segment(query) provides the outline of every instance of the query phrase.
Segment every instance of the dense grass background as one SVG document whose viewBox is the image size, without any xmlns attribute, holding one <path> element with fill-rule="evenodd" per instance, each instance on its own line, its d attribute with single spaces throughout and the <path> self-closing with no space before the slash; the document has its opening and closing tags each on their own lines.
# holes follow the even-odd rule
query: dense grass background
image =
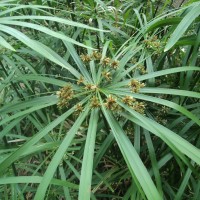
<svg viewBox="0 0 200 200">
<path fill-rule="evenodd" d="M 33 1 L 1 0 L 0 9 L 0 119 L 0 199 L 33 199 L 37 200 L 48 199 L 86 200 L 90 199 L 157 200 L 161 199 L 172 200 L 187 199 L 198 200 L 200 196 L 200 179 L 199 175 L 200 155 L 200 67 L 199 49 L 200 39 L 200 1 L 194 1 L 131 1 L 102 1 L 98 0 L 68 1 L 37 0 Z"/>
</svg>

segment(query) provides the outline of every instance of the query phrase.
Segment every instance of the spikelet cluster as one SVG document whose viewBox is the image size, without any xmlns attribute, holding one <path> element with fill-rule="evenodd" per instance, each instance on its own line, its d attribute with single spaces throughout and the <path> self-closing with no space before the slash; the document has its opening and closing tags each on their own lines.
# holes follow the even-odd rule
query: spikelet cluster
<svg viewBox="0 0 200 200">
<path fill-rule="evenodd" d="M 140 64 L 137 66 L 137 68 L 141 74 L 146 74 L 147 72 L 144 65 Z"/>
<path fill-rule="evenodd" d="M 146 106 L 144 102 L 140 102 L 136 101 L 133 105 L 132 108 L 136 111 L 142 114 L 144 114 L 145 110 L 145 106 Z"/>
<path fill-rule="evenodd" d="M 90 62 L 92 59 L 89 55 L 85 54 L 83 54 L 79 57 L 81 58 L 83 62 Z"/>
<path fill-rule="evenodd" d="M 114 69 L 117 69 L 119 66 L 119 61 L 115 60 L 111 63 L 111 67 Z"/>
<path fill-rule="evenodd" d="M 93 60 L 96 64 L 96 66 L 102 66 L 104 69 L 102 73 L 101 74 L 103 78 L 103 80 L 107 81 L 107 82 L 111 81 L 113 77 L 112 76 L 114 75 L 114 71 L 119 67 L 119 61 L 117 60 L 113 60 L 109 57 L 106 57 L 102 58 L 102 54 L 100 52 L 94 51 L 93 52 L 91 55 L 87 54 L 83 54 L 80 56 L 83 62 L 86 64 Z M 77 82 L 77 84 L 85 83 L 84 82 L 84 80 L 80 78 Z M 86 90 L 90 90 L 90 86 L 88 83 L 87 86 L 85 88 Z"/>
<path fill-rule="evenodd" d="M 75 105 L 75 115 L 79 115 L 82 111 L 83 112 L 84 109 L 82 104 L 80 103 L 79 103 Z"/>
<path fill-rule="evenodd" d="M 162 45 L 160 41 L 157 37 L 158 36 L 154 36 L 146 40 L 144 40 L 144 45 L 145 43 L 146 48 L 156 51 L 158 54 L 162 48 L 161 49 Z"/>
<path fill-rule="evenodd" d="M 81 77 L 77 80 L 77 85 L 81 85 L 79 84 L 84 83 L 84 79 L 83 76 L 79 76 Z"/>
<path fill-rule="evenodd" d="M 102 76 L 108 81 L 112 80 L 112 77 L 111 72 L 105 71 L 103 73 L 102 71 Z"/>
<path fill-rule="evenodd" d="M 102 56 L 102 54 L 100 52 L 94 51 L 91 56 L 94 60 L 101 60 Z"/>
<path fill-rule="evenodd" d="M 103 66 L 109 66 L 109 65 L 111 61 L 112 60 L 108 57 L 105 57 L 102 61 Z"/>
<path fill-rule="evenodd" d="M 74 92 L 71 85 L 67 85 L 62 88 L 56 93 L 59 99 L 58 103 L 57 104 L 58 108 L 61 109 L 68 106 L 69 105 L 69 101 L 73 98 L 74 94 Z"/>
<path fill-rule="evenodd" d="M 111 95 L 110 95 L 106 98 L 106 102 L 104 104 L 106 108 L 112 111 L 116 111 L 120 110 L 120 107 L 116 101 L 117 99 Z"/>
<path fill-rule="evenodd" d="M 137 93 L 139 92 L 140 88 L 142 88 L 146 85 L 145 84 L 140 82 L 141 81 L 135 80 L 131 80 L 129 84 L 128 84 L 132 92 Z"/>
<path fill-rule="evenodd" d="M 129 106 L 129 107 L 142 114 L 144 114 L 145 108 L 145 104 L 142 102 L 135 101 L 137 100 L 131 96 L 124 96 L 126 97 L 122 98 L 122 102 Z"/>
<path fill-rule="evenodd" d="M 91 91 L 89 90 L 96 90 L 98 88 L 97 85 L 93 84 L 86 84 L 85 86 L 85 90 Z"/>
<path fill-rule="evenodd" d="M 100 103 L 98 98 L 95 96 L 93 96 L 91 100 L 91 108 L 96 108 L 100 107 Z"/>
<path fill-rule="evenodd" d="M 104 67 L 109 67 L 113 69 L 117 69 L 119 65 L 119 61 L 115 60 L 113 60 L 109 57 L 104 57 L 102 60 L 102 54 L 100 52 L 94 51 L 91 55 L 87 54 L 81 54 L 81 56 L 80 56 L 83 62 L 87 63 L 93 60 L 95 61 L 99 61 L 99 65 L 100 64 Z"/>
<path fill-rule="evenodd" d="M 132 106 L 135 101 L 136 103 L 136 99 L 132 98 L 134 97 L 129 96 L 125 96 L 122 100 L 122 102 L 128 105 L 128 106 Z"/>
</svg>

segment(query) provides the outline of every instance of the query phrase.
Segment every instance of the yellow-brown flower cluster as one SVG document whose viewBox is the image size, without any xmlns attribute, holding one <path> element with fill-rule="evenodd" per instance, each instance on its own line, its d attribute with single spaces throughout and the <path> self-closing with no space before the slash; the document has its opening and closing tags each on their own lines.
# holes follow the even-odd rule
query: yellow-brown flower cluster
<svg viewBox="0 0 200 200">
<path fill-rule="evenodd" d="M 145 103 L 136 101 L 136 99 L 130 96 L 125 96 L 122 100 L 122 102 L 128 105 L 129 107 L 142 114 L 144 114 L 145 108 Z"/>
<path fill-rule="evenodd" d="M 90 62 L 92 60 L 90 55 L 84 54 L 83 54 L 80 56 L 83 62 Z"/>
<path fill-rule="evenodd" d="M 137 66 L 137 68 L 140 72 L 142 74 L 146 74 L 147 72 L 144 65 L 140 64 Z"/>
<path fill-rule="evenodd" d="M 102 54 L 100 52 L 94 51 L 91 56 L 92 58 L 96 60 L 100 60 L 102 58 Z"/>
<path fill-rule="evenodd" d="M 102 58 L 102 54 L 100 52 L 94 51 L 91 55 L 87 54 L 83 54 L 79 57 L 83 60 L 82 61 L 86 63 L 91 61 L 94 60 L 100 60 Z"/>
<path fill-rule="evenodd" d="M 99 99 L 95 96 L 93 96 L 91 100 L 91 107 L 94 108 L 98 108 L 100 105 Z"/>
<path fill-rule="evenodd" d="M 131 89 L 132 92 L 137 93 L 139 92 L 140 88 L 142 88 L 146 85 L 145 84 L 140 82 L 141 81 L 135 80 L 130 80 L 132 81 L 128 84 Z"/>
<path fill-rule="evenodd" d="M 74 92 L 71 85 L 67 85 L 62 88 L 56 93 L 59 98 L 59 100 L 57 104 L 58 108 L 60 109 L 64 107 L 67 107 L 69 103 L 69 101 L 73 98 L 74 94 Z"/>
<path fill-rule="evenodd" d="M 113 69 L 117 69 L 119 65 L 119 61 L 114 60 L 111 64 L 111 66 Z"/>
<path fill-rule="evenodd" d="M 78 103 L 75 107 L 75 115 L 79 115 L 82 111 L 83 113 L 83 107 L 81 103 Z"/>
<path fill-rule="evenodd" d="M 119 65 L 119 61 L 116 60 L 112 61 L 113 60 L 109 57 L 104 57 L 102 60 L 102 54 L 100 52 L 94 51 L 91 55 L 87 54 L 83 54 L 80 56 L 83 62 L 87 63 L 88 62 L 93 61 L 91 60 L 96 60 L 100 61 L 101 59 L 101 63 L 103 67 L 105 67 L 109 66 L 114 69 L 117 69 Z"/>
<path fill-rule="evenodd" d="M 166 118 L 168 117 L 166 117 L 170 110 L 168 107 L 164 106 L 162 106 L 161 109 L 157 110 L 155 113 L 155 118 L 158 123 L 165 125 L 167 124 L 167 119 Z"/>
<path fill-rule="evenodd" d="M 153 50 L 158 52 L 162 49 L 161 46 L 162 45 L 160 41 L 157 37 L 158 36 L 153 36 L 153 37 L 146 40 L 144 40 L 144 43 L 146 47 Z"/>
<path fill-rule="evenodd" d="M 111 58 L 107 57 L 105 57 L 102 61 L 103 66 L 106 67 L 104 66 L 109 66 L 111 61 Z"/>
<path fill-rule="evenodd" d="M 102 62 L 103 67 L 110 67 L 116 70 L 119 66 L 119 61 L 116 60 L 112 61 L 113 60 L 109 57 L 105 57 L 102 61 L 101 64 Z"/>
<path fill-rule="evenodd" d="M 94 51 L 93 52 L 91 55 L 87 54 L 83 54 L 80 56 L 83 62 L 87 63 L 93 60 L 95 61 L 99 61 L 95 64 L 97 64 L 97 66 L 103 66 L 101 67 L 105 68 L 101 74 L 105 81 L 106 78 L 106 81 L 111 81 L 112 79 L 113 74 L 115 73 L 112 71 L 117 69 L 119 65 L 119 61 L 115 60 L 113 60 L 109 57 L 106 57 L 102 58 L 102 54 L 100 52 Z M 84 81 L 83 77 L 80 77 L 77 81 L 77 83 L 78 85 L 82 83 L 85 84 Z M 92 86 L 90 83 L 88 83 L 85 88 L 86 90 L 90 90 Z"/>
<path fill-rule="evenodd" d="M 81 85 L 79 84 L 84 83 L 84 79 L 83 76 L 79 76 L 81 77 L 77 80 L 77 85 Z"/>
<path fill-rule="evenodd" d="M 97 85 L 91 84 L 86 84 L 85 89 L 88 90 L 96 90 L 98 88 Z"/>
<path fill-rule="evenodd" d="M 146 106 L 144 102 L 140 102 L 136 101 L 133 105 L 132 108 L 136 111 L 142 114 L 144 114 L 145 109 L 145 105 Z"/>
<path fill-rule="evenodd" d="M 116 101 L 116 97 L 115 99 L 112 95 L 109 95 L 106 100 L 106 103 L 104 103 L 105 107 L 110 110 L 112 111 L 116 111 L 120 110 L 120 107 Z"/>
<path fill-rule="evenodd" d="M 102 76 L 106 78 L 107 81 L 110 81 L 112 79 L 111 72 L 104 71 L 103 73 L 102 71 Z"/>
<path fill-rule="evenodd" d="M 137 100 L 130 96 L 126 96 L 122 99 L 123 103 L 124 103 L 128 105 L 128 106 L 132 106 L 135 101 Z"/>
</svg>

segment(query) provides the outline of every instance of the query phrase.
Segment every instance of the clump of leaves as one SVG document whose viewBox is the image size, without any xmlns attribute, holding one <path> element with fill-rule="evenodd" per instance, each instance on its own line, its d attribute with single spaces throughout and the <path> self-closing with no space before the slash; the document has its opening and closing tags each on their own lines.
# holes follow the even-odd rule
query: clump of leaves
<svg viewBox="0 0 200 200">
<path fill-rule="evenodd" d="M 28 4 L 24 5 L 4 4 L 11 1 L 4 0 L 0 4 L 3 16 L 0 20 L 1 45 L 10 51 L 2 51 L 0 64 L 2 68 L 0 75 L 4 83 L 0 86 L 3 91 L 0 112 L 1 139 L 0 174 L 0 194 L 7 199 L 23 199 L 30 198 L 38 200 L 46 198 L 53 199 L 77 199 L 81 200 L 98 199 L 147 199 L 151 200 L 191 198 L 197 199 L 199 194 L 199 178 L 198 174 L 200 162 L 199 139 L 199 100 L 200 96 L 198 92 L 199 78 L 198 56 L 197 55 L 199 30 L 189 24 L 197 25 L 200 4 L 197 2 L 179 10 L 170 12 L 154 20 L 154 16 L 159 12 L 159 5 L 152 1 L 148 2 L 153 11 L 144 13 L 146 6 L 135 7 L 135 2 L 127 2 L 123 4 L 111 1 L 75 1 L 78 5 L 65 1 L 59 2 L 48 1 L 48 6 Z M 185 38 L 179 40 L 186 31 L 188 27 L 188 34 L 193 33 L 192 40 Z M 75 20 L 92 24 L 99 28 L 95 28 L 79 23 L 75 23 Z M 164 43 L 166 51 L 172 47 L 179 49 L 172 52 L 163 52 Z M 71 43 L 87 48 L 87 54 L 79 47 L 74 47 Z M 182 45 L 185 45 L 180 55 L 176 56 Z M 44 9 L 48 16 L 42 16 L 41 9 Z M 49 35 L 49 38 L 44 37 L 40 30 Z M 23 31 L 17 30 L 18 25 L 24 28 Z M 8 39 L 8 35 L 12 35 L 13 43 Z M 74 24 L 77 28 L 72 29 L 68 26 Z M 81 8 L 86 8 L 87 12 L 83 14 Z M 109 33 L 102 31 L 102 29 L 111 30 Z M 6 101 L 6 95 L 13 97 Z M 66 7 L 73 12 L 65 12 Z M 66 15 L 74 21 L 66 20 Z M 165 18 L 171 16 L 178 16 L 178 18 Z M 39 5 L 46 2 L 36 1 Z M 60 15 L 62 19 L 51 15 Z M 73 34 L 73 39 L 66 36 Z M 100 50 L 91 51 L 92 47 Z M 168 35 L 172 35 L 167 43 Z M 49 45 L 47 48 L 42 42 Z M 17 39 L 23 43 L 18 44 Z M 160 80 L 163 76 L 168 78 Z M 50 40 L 50 36 L 56 37 Z M 38 41 L 31 39 L 35 37 Z"/>
<path fill-rule="evenodd" d="M 90 103 L 91 108 L 97 108 L 101 106 L 100 102 L 101 100 L 106 108 L 112 111 L 120 111 L 121 107 L 118 103 L 118 100 L 126 104 L 131 108 L 135 110 L 140 113 L 144 113 L 145 109 L 145 105 L 143 102 L 139 102 L 131 96 L 127 96 L 123 97 L 120 95 L 116 95 L 114 96 L 103 92 L 103 87 L 109 87 L 110 84 L 112 84 L 112 80 L 114 77 L 116 71 L 119 66 L 119 61 L 112 59 L 109 57 L 105 57 L 101 59 L 102 55 L 100 52 L 94 51 L 91 55 L 85 54 L 80 55 L 81 60 L 85 63 L 84 68 L 89 70 L 89 63 L 94 61 L 95 65 L 95 68 L 99 69 L 99 73 L 102 69 L 102 72 L 99 77 L 99 81 L 97 85 L 90 82 L 85 81 L 84 77 L 80 76 L 76 83 L 76 87 L 79 87 L 78 92 L 81 95 L 78 95 L 78 99 L 75 99 L 77 95 L 76 96 L 76 91 L 73 90 L 71 85 L 67 85 L 60 89 L 57 94 L 59 100 L 57 105 L 59 109 L 68 107 L 70 102 L 70 107 L 76 106 L 76 102 L 81 99 L 83 99 L 90 95 L 92 96 Z M 119 88 L 122 90 L 126 90 L 133 93 L 139 93 L 140 89 L 146 85 L 137 80 L 133 79 L 128 85 L 123 88 Z M 102 98 L 103 99 L 99 98 L 99 94 L 103 94 Z"/>
</svg>

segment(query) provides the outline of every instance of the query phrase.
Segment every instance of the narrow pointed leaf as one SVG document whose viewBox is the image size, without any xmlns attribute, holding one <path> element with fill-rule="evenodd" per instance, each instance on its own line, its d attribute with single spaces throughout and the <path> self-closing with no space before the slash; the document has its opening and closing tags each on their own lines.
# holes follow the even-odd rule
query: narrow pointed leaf
<svg viewBox="0 0 200 200">
<path fill-rule="evenodd" d="M 200 4 L 195 5 L 191 10 L 190 10 L 179 24 L 173 33 L 171 37 L 167 43 L 165 47 L 164 51 L 168 51 L 171 47 L 173 47 L 176 42 L 182 37 L 185 32 L 195 19 L 196 18 L 200 15 Z"/>
<path fill-rule="evenodd" d="M 104 106 L 102 106 L 103 112 L 113 133 L 121 151 L 126 162 L 132 175 L 132 176 L 136 183 L 142 195 L 142 192 L 140 188 L 141 187 L 142 188 L 146 196 L 149 200 L 160 200 L 162 199 L 147 170 L 136 151 L 132 144 L 119 124 L 110 112 L 106 110 Z"/>
<path fill-rule="evenodd" d="M 72 140 L 75 136 L 82 123 L 87 115 L 89 111 L 89 107 L 88 105 L 84 112 L 80 115 L 72 127 L 67 133 L 65 137 L 59 147 L 52 159 L 44 175 L 35 195 L 34 200 L 43 200 L 45 197 L 46 192 L 49 185 L 59 164 L 61 161 Z"/>
<path fill-rule="evenodd" d="M 92 110 L 90 118 L 86 141 L 84 152 L 83 160 L 82 165 L 80 182 L 79 189 L 79 195 L 78 199 L 81 200 L 90 200 L 91 186 L 92 177 L 93 169 L 93 160 L 95 144 L 96 131 L 97 129 L 98 117 L 99 113 L 97 109 L 93 109 L 95 110 Z"/>
</svg>

